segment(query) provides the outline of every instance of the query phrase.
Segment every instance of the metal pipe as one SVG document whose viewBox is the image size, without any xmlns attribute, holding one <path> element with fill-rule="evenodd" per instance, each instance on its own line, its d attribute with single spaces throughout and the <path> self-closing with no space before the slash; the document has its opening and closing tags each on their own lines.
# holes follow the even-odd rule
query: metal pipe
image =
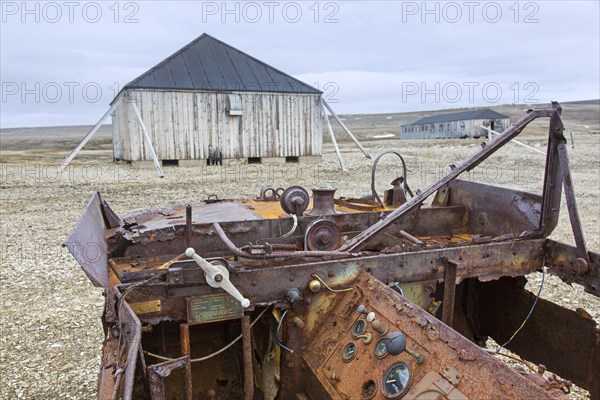
<svg viewBox="0 0 600 400">
<path fill-rule="evenodd" d="M 441 261 L 444 265 L 444 290 L 443 299 L 442 322 L 451 327 L 453 323 L 453 320 L 455 301 L 457 267 L 456 263 L 451 261 L 446 258 L 442 258 Z"/>
<path fill-rule="evenodd" d="M 191 356 L 191 351 L 189 329 L 189 325 L 186 323 L 180 324 L 181 352 L 182 356 Z M 189 361 L 184 367 L 184 390 L 185 400 L 192 400 L 192 366 Z"/>
<path fill-rule="evenodd" d="M 190 204 L 186 205 L 186 227 L 185 236 L 186 244 L 186 248 L 191 247 L 192 225 L 192 208 Z"/>
<path fill-rule="evenodd" d="M 251 254 L 243 251 L 239 248 L 231 241 L 223 230 L 219 223 L 216 222 L 212 224 L 213 228 L 219 237 L 230 251 L 239 257 L 254 259 L 263 259 L 267 257 L 275 258 L 280 257 L 290 258 L 297 257 L 321 257 L 325 256 L 334 257 L 336 256 L 341 257 L 347 257 L 348 254 L 335 251 L 291 251 L 289 252 L 275 251 L 268 254 L 262 255 Z"/>
<path fill-rule="evenodd" d="M 251 335 L 250 317 L 248 315 L 244 315 L 241 320 L 242 335 L 243 343 L 243 354 L 244 376 L 244 400 L 252 400 L 254 396 L 254 389 L 253 366 L 252 358 Z"/>
</svg>

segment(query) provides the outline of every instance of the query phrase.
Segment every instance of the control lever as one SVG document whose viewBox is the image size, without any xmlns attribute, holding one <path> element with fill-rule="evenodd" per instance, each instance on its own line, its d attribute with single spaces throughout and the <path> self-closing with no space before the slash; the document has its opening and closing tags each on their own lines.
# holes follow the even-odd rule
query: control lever
<svg viewBox="0 0 600 400">
<path fill-rule="evenodd" d="M 224 290 L 237 300 L 238 300 L 243 308 L 249 307 L 250 303 L 249 299 L 243 297 L 243 296 L 231 282 L 229 279 L 229 272 L 226 267 L 219 265 L 214 265 L 210 263 L 197 254 L 194 249 L 190 247 L 185 252 L 186 256 L 192 258 L 200 267 L 204 271 L 206 280 L 209 285 L 214 288 L 220 288 Z"/>
<path fill-rule="evenodd" d="M 422 363 L 424 359 L 423 355 L 417 352 L 406 347 L 407 341 L 406 335 L 401 332 L 391 332 L 387 335 L 386 346 L 387 351 L 391 355 L 398 355 L 405 351 L 412 357 L 416 360 L 418 364 Z"/>
</svg>

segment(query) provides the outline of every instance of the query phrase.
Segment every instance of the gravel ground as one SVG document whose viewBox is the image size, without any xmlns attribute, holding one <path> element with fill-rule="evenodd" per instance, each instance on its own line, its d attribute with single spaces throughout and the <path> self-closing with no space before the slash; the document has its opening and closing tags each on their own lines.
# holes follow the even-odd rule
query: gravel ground
<svg viewBox="0 0 600 400">
<path fill-rule="evenodd" d="M 309 188 L 317 184 L 330 183 L 338 188 L 337 196 L 361 196 L 369 192 L 370 162 L 350 143 L 341 143 L 349 172 L 338 172 L 334 151 L 327 143 L 323 163 L 315 165 L 289 165 L 279 166 L 245 165 L 196 169 L 165 167 L 166 178 L 159 179 L 153 170 L 138 170 L 127 165 L 110 163 L 111 151 L 101 150 L 84 151 L 74 164 L 60 174 L 55 166 L 67 153 L 63 151 L 3 151 L 0 165 L 1 207 L 1 269 L 0 398 L 55 399 L 80 399 L 95 398 L 96 380 L 103 337 L 100 323 L 103 301 L 100 290 L 92 286 L 69 253 L 60 245 L 78 219 L 93 192 L 98 189 L 117 213 L 205 199 L 212 193 L 224 198 L 256 196 L 262 182 L 284 187 L 297 183 Z M 409 169 L 408 182 L 413 189 L 422 188 L 439 177 L 448 163 L 455 163 L 475 151 L 479 143 L 474 140 L 433 140 L 406 142 L 396 140 L 364 141 L 365 148 L 374 155 L 389 149 L 399 149 L 406 159 Z M 569 151 L 578 204 L 588 247 L 597 252 L 600 248 L 600 134 L 578 136 L 576 148 Z M 519 146 L 509 145 L 466 178 L 540 192 L 545 158 Z M 571 309 L 582 307 L 600 322 L 600 299 L 585 293 L 579 286 L 571 287 L 552 277 L 547 279 L 542 296 Z M 381 161 L 378 187 L 382 190 L 395 176 L 395 160 L 391 157 Z M 559 225 L 552 237 L 568 243 L 573 242 L 565 206 L 563 204 Z M 545 139 L 537 134 L 519 139 L 545 150 Z M 541 277 L 534 274 L 529 284 L 532 291 L 536 292 Z M 587 398 L 587 392 L 575 390 L 571 398 Z"/>
</svg>

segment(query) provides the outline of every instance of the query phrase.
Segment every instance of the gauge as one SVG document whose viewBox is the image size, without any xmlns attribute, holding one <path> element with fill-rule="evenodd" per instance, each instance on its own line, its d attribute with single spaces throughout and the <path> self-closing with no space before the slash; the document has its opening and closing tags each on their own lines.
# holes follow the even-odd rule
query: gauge
<svg viewBox="0 0 600 400">
<path fill-rule="evenodd" d="M 356 344 L 352 342 L 348 342 L 344 347 L 342 353 L 342 358 L 344 362 L 348 362 L 352 360 L 356 356 L 357 350 Z"/>
<path fill-rule="evenodd" d="M 388 338 L 382 338 L 376 343 L 374 351 L 376 359 L 377 358 L 383 358 L 387 356 L 388 354 L 387 348 L 387 344 Z"/>
<path fill-rule="evenodd" d="M 397 399 L 403 396 L 407 391 L 410 385 L 412 378 L 412 374 L 409 366 L 404 362 L 396 362 L 388 369 L 384 375 L 382 383 L 382 392 L 385 397 L 389 399 Z"/>
<path fill-rule="evenodd" d="M 352 336 L 355 338 L 365 333 L 367 327 L 367 323 L 366 320 L 362 319 L 358 319 L 354 324 L 352 327 Z"/>
</svg>

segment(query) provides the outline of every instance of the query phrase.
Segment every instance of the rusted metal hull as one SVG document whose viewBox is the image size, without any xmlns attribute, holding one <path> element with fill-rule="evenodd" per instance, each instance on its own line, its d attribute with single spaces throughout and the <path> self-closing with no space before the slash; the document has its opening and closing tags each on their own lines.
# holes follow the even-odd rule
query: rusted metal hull
<svg viewBox="0 0 600 400">
<path fill-rule="evenodd" d="M 586 249 L 575 203 L 558 104 L 528 113 L 511 128 L 428 188 L 413 193 L 406 184 L 406 176 L 396 178 L 384 201 L 333 198 L 334 188 L 314 188 L 316 202 L 308 209 L 306 190 L 294 186 L 288 192 L 265 185 L 257 199 L 209 200 L 176 207 L 135 212 L 119 218 L 96 193 L 66 243 L 92 282 L 105 290 L 106 304 L 103 321 L 107 331 L 99 381 L 98 398 L 307 399 L 394 399 L 436 395 L 448 398 L 547 398 L 563 396 L 571 383 L 543 374 L 544 368 L 530 372 L 515 370 L 479 347 L 488 336 L 505 343 L 507 348 L 590 391 L 593 399 L 598 399 L 599 337 L 596 323 L 582 312 L 571 312 L 532 295 L 517 285 L 526 275 L 543 269 L 567 282 L 583 285 L 587 292 L 600 296 L 600 255 Z M 522 131 L 529 122 L 542 117 L 550 117 L 547 165 L 543 196 L 456 179 L 463 172 L 469 171 Z M 575 239 L 575 248 L 547 239 L 557 223 L 563 185 Z M 80 250 L 88 245 L 98 249 L 94 257 Z M 429 195 L 436 195 L 430 207 L 422 204 Z M 529 310 L 524 330 L 515 331 Z"/>
</svg>

